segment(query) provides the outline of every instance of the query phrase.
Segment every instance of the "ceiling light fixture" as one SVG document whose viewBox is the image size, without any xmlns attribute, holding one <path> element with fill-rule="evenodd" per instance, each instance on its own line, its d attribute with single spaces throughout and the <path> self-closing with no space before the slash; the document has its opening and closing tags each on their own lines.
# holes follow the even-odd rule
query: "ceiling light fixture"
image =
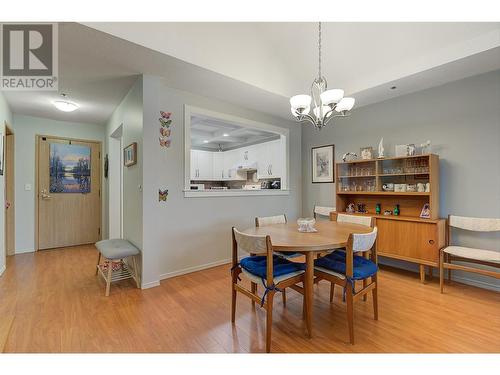
<svg viewBox="0 0 500 375">
<path fill-rule="evenodd" d="M 224 137 L 228 137 L 230 135 L 228 133 L 224 133 L 223 135 Z"/>
<path fill-rule="evenodd" d="M 203 143 L 209 143 L 209 141 L 207 140 L 203 140 Z"/>
<path fill-rule="evenodd" d="M 311 95 L 296 95 L 290 98 L 291 110 L 292 114 L 297 121 L 311 123 L 318 129 L 322 129 L 333 117 L 345 117 L 349 115 L 349 111 L 353 108 L 356 99 L 349 97 L 344 97 L 344 90 L 340 89 L 327 90 L 327 80 L 322 76 L 321 65 L 321 22 L 319 22 L 318 35 L 318 51 L 319 55 L 318 64 L 318 77 L 313 81 L 310 91 Z M 314 106 L 312 116 L 310 113 L 312 100 Z"/>
<path fill-rule="evenodd" d="M 78 109 L 79 107 L 76 103 L 66 100 L 57 100 L 53 102 L 53 105 L 59 110 L 65 112 L 72 112 Z M 67 98 L 67 94 L 61 93 L 61 97 L 65 99 Z"/>
</svg>

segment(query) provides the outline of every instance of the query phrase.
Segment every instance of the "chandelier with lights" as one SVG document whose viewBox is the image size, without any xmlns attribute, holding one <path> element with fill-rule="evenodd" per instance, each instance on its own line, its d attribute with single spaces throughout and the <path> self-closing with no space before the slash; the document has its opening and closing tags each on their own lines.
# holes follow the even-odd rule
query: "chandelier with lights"
<svg viewBox="0 0 500 375">
<path fill-rule="evenodd" d="M 292 114 L 297 121 L 311 123 L 318 129 L 320 129 L 327 125 L 333 117 L 344 117 L 349 115 L 349 111 L 353 108 L 356 99 L 349 97 L 344 97 L 344 90 L 340 89 L 327 89 L 327 80 L 322 76 L 321 65 L 321 21 L 319 24 L 318 50 L 319 54 L 318 69 L 318 76 L 313 82 L 311 86 L 311 95 L 307 95 L 303 94 L 294 96 L 290 98 L 291 110 Z M 310 115 L 312 103 L 313 109 Z"/>
</svg>

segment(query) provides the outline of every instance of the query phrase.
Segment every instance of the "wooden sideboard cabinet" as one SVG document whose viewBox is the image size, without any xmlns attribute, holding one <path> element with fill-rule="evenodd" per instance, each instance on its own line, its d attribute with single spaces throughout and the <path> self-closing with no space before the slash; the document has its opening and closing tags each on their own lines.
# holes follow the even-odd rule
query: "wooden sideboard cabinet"
<svg viewBox="0 0 500 375">
<path fill-rule="evenodd" d="M 348 214 L 373 216 L 378 228 L 377 255 L 411 262 L 419 264 L 421 282 L 425 281 L 425 266 L 439 267 L 439 250 L 445 246 L 446 236 L 445 226 L 446 220 L 438 218 L 439 208 L 439 156 L 434 154 L 343 162 L 336 165 L 336 209 L 338 213 L 346 213 L 350 204 L 356 209 L 363 206 L 367 213 L 354 212 Z M 424 204 L 430 207 L 430 218 L 424 219 L 419 217 Z M 403 191 L 388 190 L 390 184 L 404 184 L 407 189 Z M 401 215 L 383 215 L 384 211 L 393 211 L 397 205 Z M 376 206 L 380 206 L 381 214 L 376 214 Z M 334 220 L 337 213 L 333 212 L 330 217 Z M 422 189 L 416 190 L 417 185 Z"/>
<path fill-rule="evenodd" d="M 420 276 L 422 283 L 425 278 L 425 271 L 424 266 L 439 267 L 439 250 L 445 246 L 446 233 L 445 228 L 445 219 L 429 220 L 414 218 L 406 218 L 399 220 L 395 217 L 380 217 L 376 214 L 375 218 L 379 233 L 377 241 L 377 254 L 383 256 L 411 262 L 419 264 L 420 268 Z"/>
</svg>

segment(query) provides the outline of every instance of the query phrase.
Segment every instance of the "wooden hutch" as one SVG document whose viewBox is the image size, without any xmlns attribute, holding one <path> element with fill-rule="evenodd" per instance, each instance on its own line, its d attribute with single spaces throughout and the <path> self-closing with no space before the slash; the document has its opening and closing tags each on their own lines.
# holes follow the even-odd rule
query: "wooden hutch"
<svg viewBox="0 0 500 375">
<path fill-rule="evenodd" d="M 425 282 L 425 271 L 424 266 L 429 266 L 429 271 L 432 275 L 432 267 L 439 267 L 439 250 L 445 246 L 445 219 L 439 219 L 439 156 L 434 154 L 364 160 L 359 160 L 337 163 L 336 168 L 336 209 L 338 213 L 345 213 L 349 204 L 353 202 L 356 212 L 352 215 L 368 215 L 374 217 L 379 231 L 377 242 L 377 255 L 412 262 L 420 265 L 420 281 Z M 411 191 L 392 191 L 390 184 L 405 184 L 410 186 Z M 430 219 L 419 218 L 424 204 L 430 204 Z M 399 205 L 399 215 L 384 215 L 385 210 L 393 212 L 396 205 Z M 358 213 L 358 205 L 364 205 L 366 213 Z M 380 204 L 381 214 L 376 214 L 376 204 Z"/>
</svg>

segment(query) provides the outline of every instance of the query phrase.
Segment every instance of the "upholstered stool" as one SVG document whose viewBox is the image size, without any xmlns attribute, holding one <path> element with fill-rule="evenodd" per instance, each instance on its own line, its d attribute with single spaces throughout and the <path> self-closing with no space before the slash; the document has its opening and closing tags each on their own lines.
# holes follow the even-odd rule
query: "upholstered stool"
<svg viewBox="0 0 500 375">
<path fill-rule="evenodd" d="M 105 295 L 109 296 L 111 282 L 132 278 L 134 279 L 138 288 L 140 288 L 139 278 L 138 278 L 136 257 L 140 252 L 133 244 L 126 240 L 122 239 L 110 239 L 97 242 L 95 245 L 99 252 L 96 274 L 100 273 L 106 282 L 106 290 Z M 133 270 L 122 260 L 131 256 Z M 100 264 L 102 256 L 104 259 L 104 263 Z M 114 265 L 118 267 L 113 271 Z"/>
</svg>

